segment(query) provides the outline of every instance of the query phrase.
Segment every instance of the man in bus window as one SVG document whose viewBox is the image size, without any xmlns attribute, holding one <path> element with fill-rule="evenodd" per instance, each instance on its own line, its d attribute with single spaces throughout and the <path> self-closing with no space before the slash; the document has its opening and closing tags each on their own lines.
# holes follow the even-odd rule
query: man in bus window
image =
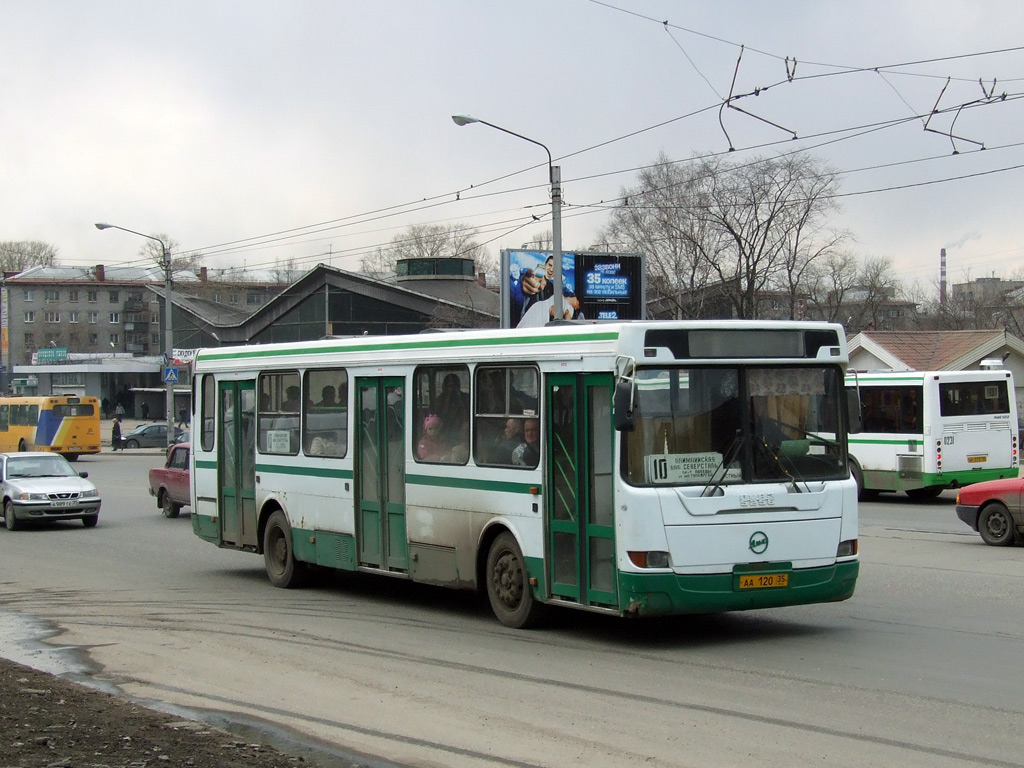
<svg viewBox="0 0 1024 768">
<path fill-rule="evenodd" d="M 489 461 L 496 464 L 512 464 L 512 454 L 518 446 L 524 443 L 521 426 L 521 419 L 507 418 L 503 431 L 497 436 L 492 447 Z"/>
<path fill-rule="evenodd" d="M 338 404 L 335 395 L 335 388 L 331 385 L 325 385 L 322 390 L 322 399 L 316 405 L 321 408 L 335 408 Z"/>
<path fill-rule="evenodd" d="M 512 452 L 512 463 L 517 466 L 536 467 L 539 462 L 539 423 L 537 419 L 527 419 L 524 423 L 523 427 L 524 441 Z"/>
</svg>

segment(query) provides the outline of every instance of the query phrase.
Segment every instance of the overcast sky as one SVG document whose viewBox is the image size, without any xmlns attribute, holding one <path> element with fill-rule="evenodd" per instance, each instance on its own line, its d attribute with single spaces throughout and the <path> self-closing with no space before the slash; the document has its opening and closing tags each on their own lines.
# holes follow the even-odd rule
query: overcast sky
<svg viewBox="0 0 1024 768">
<path fill-rule="evenodd" d="M 360 256 L 414 224 L 464 222 L 478 228 L 492 256 L 551 228 L 546 155 L 542 148 L 482 125 L 455 126 L 451 114 L 467 113 L 545 144 L 562 170 L 564 249 L 587 248 L 607 218 L 604 211 L 661 151 L 674 160 L 736 148 L 733 159 L 805 149 L 843 173 L 840 225 L 854 233 L 857 255 L 890 257 L 905 280 L 935 290 L 941 248 L 946 246 L 950 280 L 1013 275 L 1024 269 L 1024 222 L 1020 192 L 1024 178 L 1024 2 L 898 0 L 846 2 L 683 2 L 679 0 L 519 0 L 235 1 L 0 0 L 0 239 L 51 242 L 65 265 L 136 263 L 142 239 L 92 225 L 99 220 L 147 233 L 166 233 L 187 250 L 203 249 L 209 266 L 268 267 L 291 260 L 302 269 L 322 262 L 357 270 Z M 756 117 L 717 109 L 730 92 L 752 95 L 735 103 Z M 927 131 L 921 118 L 938 106 Z"/>
</svg>

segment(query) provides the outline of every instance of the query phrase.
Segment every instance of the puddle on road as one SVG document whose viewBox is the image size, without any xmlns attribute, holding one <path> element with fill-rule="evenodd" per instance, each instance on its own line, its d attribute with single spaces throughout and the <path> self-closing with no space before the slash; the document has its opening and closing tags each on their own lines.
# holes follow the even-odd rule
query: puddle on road
<svg viewBox="0 0 1024 768">
<path fill-rule="evenodd" d="M 85 677 L 94 670 L 82 659 L 81 649 L 74 646 L 58 646 L 45 642 L 46 638 L 52 637 L 58 633 L 54 627 L 36 618 L 9 611 L 0 610 L 0 655 L 10 660 L 35 669 L 59 676 Z"/>
</svg>

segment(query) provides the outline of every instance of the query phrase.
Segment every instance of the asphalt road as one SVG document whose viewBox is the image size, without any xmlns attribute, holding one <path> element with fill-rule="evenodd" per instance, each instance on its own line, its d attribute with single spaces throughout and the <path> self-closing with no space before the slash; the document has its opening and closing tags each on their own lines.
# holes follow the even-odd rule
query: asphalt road
<svg viewBox="0 0 1024 768">
<path fill-rule="evenodd" d="M 178 519 L 164 519 L 146 490 L 146 470 L 162 461 L 155 453 L 104 455 L 79 460 L 103 491 L 104 503 L 97 529 L 69 523 L 42 530 L 0 532 L 0 628 L 8 626 L 3 652 L 33 655 L 37 663 L 81 661 L 79 672 L 134 696 L 275 728 L 402 764 L 458 766 L 794 766 L 1024 766 L 1020 742 L 1024 708 L 1016 666 L 1024 650 L 1024 548 L 991 549 L 956 519 L 951 495 L 922 505 L 886 497 L 862 506 L 862 574 L 856 595 L 846 603 L 658 621 L 627 621 L 562 610 L 543 630 L 505 630 L 474 595 L 349 574 L 310 589 L 289 592 L 268 586 L 260 556 L 217 549 L 193 537 L 188 507 Z M 48 644 L 76 651 L 54 657 L 12 635 L 41 634 L 46 626 L 60 629 Z"/>
</svg>

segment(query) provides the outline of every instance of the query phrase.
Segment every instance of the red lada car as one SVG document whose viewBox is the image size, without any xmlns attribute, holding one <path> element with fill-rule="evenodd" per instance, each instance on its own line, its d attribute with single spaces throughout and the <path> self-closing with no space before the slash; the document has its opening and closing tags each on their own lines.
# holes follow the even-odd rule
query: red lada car
<svg viewBox="0 0 1024 768">
<path fill-rule="evenodd" d="M 157 506 L 162 509 L 165 516 L 170 518 L 177 517 L 182 506 L 190 505 L 190 480 L 189 459 L 190 443 L 181 443 L 169 446 L 164 466 L 149 470 L 150 494 L 156 498 Z"/>
<path fill-rule="evenodd" d="M 1006 546 L 1018 541 L 1024 533 L 1024 508 L 1021 503 L 1024 496 L 1024 478 L 1006 478 L 976 483 L 962 488 L 956 497 L 956 511 L 958 518 L 980 533 L 984 542 L 992 546 Z"/>
</svg>

